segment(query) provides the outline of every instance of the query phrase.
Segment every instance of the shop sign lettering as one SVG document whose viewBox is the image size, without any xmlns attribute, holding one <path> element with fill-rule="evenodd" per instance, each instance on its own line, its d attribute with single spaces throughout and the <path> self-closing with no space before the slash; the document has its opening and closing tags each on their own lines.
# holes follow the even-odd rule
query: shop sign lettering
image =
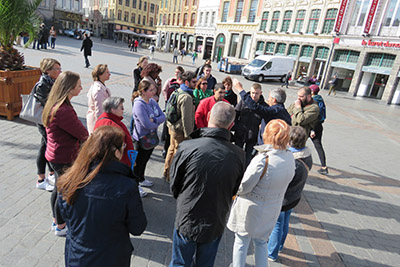
<svg viewBox="0 0 400 267">
<path fill-rule="evenodd" d="M 343 18 L 345 12 L 347 7 L 348 1 L 349 0 L 342 0 L 338 14 L 338 15 L 335 26 L 335 32 L 340 32 L 341 26 L 342 26 Z"/>
<path fill-rule="evenodd" d="M 371 28 L 372 22 L 375 16 L 375 14 L 379 1 L 380 0 L 373 0 L 371 4 L 371 5 L 367 18 L 364 30 L 364 33 L 369 33 Z"/>
<path fill-rule="evenodd" d="M 394 43 L 387 41 L 386 42 L 382 41 L 362 40 L 361 44 L 362 46 L 375 47 L 393 48 L 400 48 L 400 43 Z"/>
</svg>

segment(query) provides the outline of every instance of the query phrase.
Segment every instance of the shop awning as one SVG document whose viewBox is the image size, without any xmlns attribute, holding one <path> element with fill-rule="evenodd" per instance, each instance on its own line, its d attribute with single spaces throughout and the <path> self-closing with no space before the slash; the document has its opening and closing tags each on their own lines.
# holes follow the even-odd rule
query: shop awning
<svg viewBox="0 0 400 267">
<path fill-rule="evenodd" d="M 338 62 L 332 62 L 331 65 L 333 67 L 346 69 L 351 70 L 355 70 L 357 65 L 357 64 L 348 63 L 342 62 L 336 61 Z"/>
<path fill-rule="evenodd" d="M 362 69 L 362 71 L 367 72 L 381 74 L 386 75 L 390 75 L 392 68 L 386 68 L 374 66 L 363 66 Z"/>
</svg>

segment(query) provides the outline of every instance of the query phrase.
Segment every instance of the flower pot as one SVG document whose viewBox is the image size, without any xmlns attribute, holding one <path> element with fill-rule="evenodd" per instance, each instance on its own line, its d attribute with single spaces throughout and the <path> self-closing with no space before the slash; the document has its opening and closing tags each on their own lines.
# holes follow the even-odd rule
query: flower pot
<svg viewBox="0 0 400 267">
<path fill-rule="evenodd" d="M 30 94 L 31 91 L 34 85 L 38 82 L 41 75 L 40 68 L 28 67 L 24 70 L 12 71 L 7 70 L 5 71 L 0 71 L 0 116 L 6 116 L 8 120 L 13 120 L 14 116 L 19 115 L 22 107 L 22 103 L 21 94 Z"/>
</svg>

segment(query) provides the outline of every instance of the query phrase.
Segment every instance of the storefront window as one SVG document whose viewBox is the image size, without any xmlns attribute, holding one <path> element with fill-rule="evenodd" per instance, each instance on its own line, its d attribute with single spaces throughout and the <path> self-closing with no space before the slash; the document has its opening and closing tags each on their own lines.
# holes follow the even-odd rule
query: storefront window
<svg viewBox="0 0 400 267">
<path fill-rule="evenodd" d="M 392 68 L 394 61 L 396 57 L 395 55 L 386 54 L 376 53 L 369 53 L 368 56 L 366 66 L 375 66 L 379 67 Z"/>
<path fill-rule="evenodd" d="M 311 46 L 305 45 L 307 46 L 303 46 L 301 51 L 301 55 L 299 56 L 304 57 L 311 57 L 312 55 L 313 50 L 313 46 Z"/>
<path fill-rule="evenodd" d="M 316 55 L 315 58 L 318 59 L 327 59 L 328 57 L 329 52 L 329 48 L 325 47 L 317 47 L 316 51 Z"/>
<path fill-rule="evenodd" d="M 291 44 L 290 46 L 289 44 L 289 48 L 288 55 L 297 56 L 299 51 L 299 45 L 295 44 Z"/>
<path fill-rule="evenodd" d="M 315 32 L 317 28 L 321 11 L 320 9 L 315 9 L 313 10 L 312 10 L 311 14 L 307 31 L 307 33 L 311 33 L 311 34 Z"/>
<path fill-rule="evenodd" d="M 324 25 L 322 31 L 323 34 L 329 34 L 332 32 L 337 15 L 337 13 L 338 9 L 328 9 L 325 20 Z"/>
<path fill-rule="evenodd" d="M 267 42 L 266 45 L 266 49 L 265 54 L 272 54 L 274 53 L 275 43 L 273 42 Z"/>
<path fill-rule="evenodd" d="M 275 11 L 273 14 L 272 20 L 270 28 L 270 31 L 276 31 L 278 25 L 280 13 L 280 11 Z"/>
<path fill-rule="evenodd" d="M 236 56 L 237 47 L 239 39 L 239 34 L 232 34 L 231 39 L 229 52 L 229 56 L 234 57 Z"/>
<path fill-rule="evenodd" d="M 289 28 L 292 15 L 293 11 L 286 11 L 284 14 L 283 22 L 282 25 L 281 32 L 287 32 Z"/>
<path fill-rule="evenodd" d="M 250 50 L 251 39 L 251 35 L 243 35 L 242 45 L 241 50 L 240 58 L 248 59 Z"/>
<path fill-rule="evenodd" d="M 305 15 L 306 11 L 304 10 L 299 10 L 297 13 L 297 15 L 294 28 L 293 31 L 295 33 L 297 33 L 301 31 L 303 26 Z"/>
<path fill-rule="evenodd" d="M 279 54 L 284 55 L 286 50 L 286 44 L 282 43 L 278 43 L 277 46 L 276 50 L 276 54 Z"/>
<path fill-rule="evenodd" d="M 266 30 L 267 22 L 268 22 L 269 12 L 267 11 L 268 12 L 263 12 L 262 18 L 260 26 L 260 31 L 262 31 Z"/>
<path fill-rule="evenodd" d="M 336 50 L 335 55 L 333 61 L 336 62 L 356 63 L 358 62 L 358 60 L 360 53 L 356 51 L 346 50 Z"/>
<path fill-rule="evenodd" d="M 263 52 L 264 48 L 264 42 L 262 41 L 258 41 L 257 44 L 256 48 L 256 52 Z"/>
</svg>

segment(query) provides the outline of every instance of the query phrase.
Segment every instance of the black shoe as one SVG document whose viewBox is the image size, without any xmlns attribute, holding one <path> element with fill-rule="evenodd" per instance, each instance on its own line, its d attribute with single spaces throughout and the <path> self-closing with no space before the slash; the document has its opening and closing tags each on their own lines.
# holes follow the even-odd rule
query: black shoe
<svg viewBox="0 0 400 267">
<path fill-rule="evenodd" d="M 325 168 L 320 168 L 317 172 L 321 174 L 326 175 L 328 174 L 328 168 L 327 167 Z"/>
</svg>

